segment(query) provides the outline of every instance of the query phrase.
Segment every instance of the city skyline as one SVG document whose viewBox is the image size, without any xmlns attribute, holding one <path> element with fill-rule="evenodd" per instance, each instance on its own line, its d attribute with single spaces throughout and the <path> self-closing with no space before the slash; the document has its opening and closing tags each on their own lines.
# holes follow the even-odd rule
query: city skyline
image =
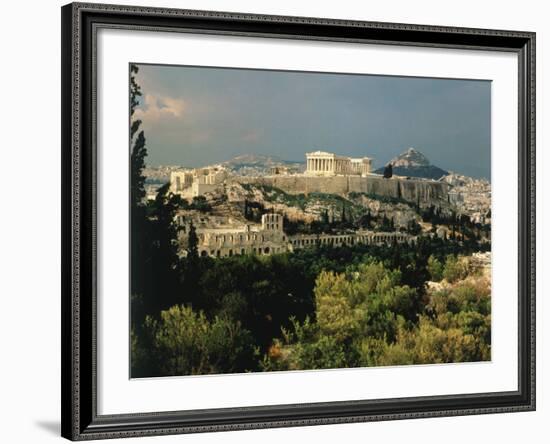
<svg viewBox="0 0 550 444">
<path fill-rule="evenodd" d="M 412 146 L 427 156 L 433 165 L 470 176 L 490 178 L 490 152 L 491 86 L 489 81 L 421 78 L 240 69 L 190 67 L 140 64 L 137 78 L 143 93 L 135 117 L 142 120 L 148 147 L 148 165 L 179 165 L 195 167 L 218 163 L 246 154 L 274 156 L 284 160 L 303 162 L 305 151 L 329 150 L 342 155 L 372 157 L 376 169 Z"/>
</svg>

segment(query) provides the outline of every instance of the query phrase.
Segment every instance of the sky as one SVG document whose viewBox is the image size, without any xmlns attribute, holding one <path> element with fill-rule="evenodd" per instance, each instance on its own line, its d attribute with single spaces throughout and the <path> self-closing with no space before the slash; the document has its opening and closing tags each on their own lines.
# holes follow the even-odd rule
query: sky
<svg viewBox="0 0 550 444">
<path fill-rule="evenodd" d="M 136 80 L 141 85 L 143 97 L 134 117 L 142 119 L 148 150 L 147 165 L 178 165 L 196 167 L 222 162 L 243 154 L 258 154 L 276 156 L 284 160 L 304 161 L 306 152 L 321 150 L 352 157 L 372 157 L 375 168 L 385 165 L 390 159 L 412 147 L 426 155 L 433 165 L 465 175 L 490 178 L 490 160 L 491 82 L 484 80 L 465 80 L 239 69 L 154 65 L 140 65 Z"/>
</svg>

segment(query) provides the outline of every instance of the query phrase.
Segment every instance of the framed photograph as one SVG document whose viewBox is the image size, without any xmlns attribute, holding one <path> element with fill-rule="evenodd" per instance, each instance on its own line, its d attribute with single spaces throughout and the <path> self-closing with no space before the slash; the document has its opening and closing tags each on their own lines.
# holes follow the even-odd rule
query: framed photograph
<svg viewBox="0 0 550 444">
<path fill-rule="evenodd" d="M 526 32 L 74 3 L 62 7 L 62 436 L 76 440 L 523 411 L 535 410 L 535 34 Z"/>
</svg>

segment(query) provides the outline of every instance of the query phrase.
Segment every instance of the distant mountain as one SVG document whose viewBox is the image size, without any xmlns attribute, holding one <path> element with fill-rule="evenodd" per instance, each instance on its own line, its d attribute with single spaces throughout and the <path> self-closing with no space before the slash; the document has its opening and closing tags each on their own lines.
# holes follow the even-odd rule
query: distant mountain
<svg viewBox="0 0 550 444">
<path fill-rule="evenodd" d="M 432 165 L 425 155 L 413 148 L 409 148 L 408 150 L 389 161 L 393 168 L 393 174 L 401 176 L 416 177 L 436 180 L 449 174 L 448 172 L 436 166 Z M 385 166 L 373 171 L 378 174 L 383 174 Z"/>
<path fill-rule="evenodd" d="M 260 175 L 269 174 L 272 168 L 277 167 L 283 167 L 298 172 L 304 171 L 306 163 L 283 160 L 275 156 L 271 156 L 254 154 L 243 154 L 224 162 L 221 165 L 234 172 L 241 175 Z"/>
</svg>

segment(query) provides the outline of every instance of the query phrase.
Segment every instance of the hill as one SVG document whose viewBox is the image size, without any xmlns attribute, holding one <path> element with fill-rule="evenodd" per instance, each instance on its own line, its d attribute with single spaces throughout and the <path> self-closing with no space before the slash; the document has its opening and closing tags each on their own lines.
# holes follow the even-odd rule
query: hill
<svg viewBox="0 0 550 444">
<path fill-rule="evenodd" d="M 425 155 L 413 148 L 409 148 L 408 150 L 388 162 L 392 165 L 394 175 L 432 179 L 437 180 L 449 174 L 448 172 L 436 166 L 432 165 Z M 385 166 L 373 171 L 379 174 L 383 174 Z"/>
<path fill-rule="evenodd" d="M 236 174 L 244 176 L 261 176 L 269 174 L 272 168 L 277 167 L 282 167 L 297 172 L 302 172 L 304 169 L 304 163 L 283 160 L 275 156 L 271 156 L 254 154 L 242 154 L 222 163 L 223 166 Z"/>
</svg>

